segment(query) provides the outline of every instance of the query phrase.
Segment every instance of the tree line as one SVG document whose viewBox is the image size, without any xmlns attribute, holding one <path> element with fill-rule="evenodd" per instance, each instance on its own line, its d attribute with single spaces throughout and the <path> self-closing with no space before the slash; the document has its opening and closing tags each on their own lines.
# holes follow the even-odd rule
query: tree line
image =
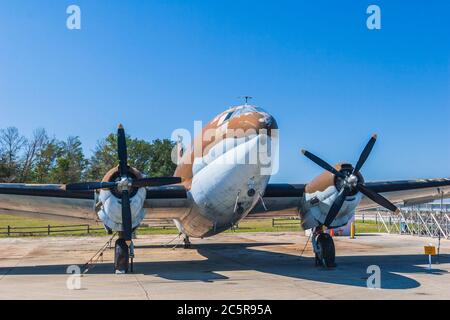
<svg viewBox="0 0 450 320">
<path fill-rule="evenodd" d="M 27 138 L 20 134 L 19 130 L 13 126 L 0 130 L 0 182 L 7 183 L 57 183 L 62 184 L 94 180 L 101 180 L 107 171 L 118 165 L 117 152 L 117 134 L 111 133 L 105 138 L 98 141 L 91 157 L 87 158 L 83 153 L 82 144 L 78 136 L 69 136 L 64 141 L 49 136 L 45 129 L 41 128 L 35 130 L 31 137 Z M 172 176 L 176 166 L 171 159 L 171 153 L 175 143 L 168 139 L 157 139 L 151 142 L 126 136 L 127 141 L 129 164 L 148 176 Z"/>
</svg>

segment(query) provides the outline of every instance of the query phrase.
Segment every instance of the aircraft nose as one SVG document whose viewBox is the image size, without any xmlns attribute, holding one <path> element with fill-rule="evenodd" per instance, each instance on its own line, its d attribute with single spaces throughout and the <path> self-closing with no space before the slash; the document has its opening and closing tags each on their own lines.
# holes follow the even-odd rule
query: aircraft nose
<svg viewBox="0 0 450 320">
<path fill-rule="evenodd" d="M 258 129 L 268 129 L 266 130 L 278 129 L 277 123 L 275 119 L 272 115 L 265 113 L 259 113 L 260 117 L 259 120 L 259 124 L 260 128 Z"/>
</svg>

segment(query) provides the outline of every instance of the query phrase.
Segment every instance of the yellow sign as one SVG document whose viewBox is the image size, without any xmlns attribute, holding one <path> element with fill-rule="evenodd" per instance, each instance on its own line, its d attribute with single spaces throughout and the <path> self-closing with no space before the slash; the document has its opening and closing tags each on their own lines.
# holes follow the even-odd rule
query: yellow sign
<svg viewBox="0 0 450 320">
<path fill-rule="evenodd" d="M 425 255 L 430 255 L 435 256 L 436 254 L 436 247 L 434 246 L 424 246 Z"/>
</svg>

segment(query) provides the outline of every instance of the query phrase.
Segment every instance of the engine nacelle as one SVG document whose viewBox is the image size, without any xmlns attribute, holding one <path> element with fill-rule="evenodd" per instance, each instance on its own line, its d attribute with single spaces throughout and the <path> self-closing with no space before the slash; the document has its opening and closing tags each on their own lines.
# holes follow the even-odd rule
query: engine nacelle
<svg viewBox="0 0 450 320">
<path fill-rule="evenodd" d="M 122 216 L 121 193 L 114 189 L 110 190 L 100 190 L 99 199 L 102 204 L 100 211 L 97 214 L 105 226 L 112 231 L 123 231 L 122 222 Z M 130 204 L 132 220 L 132 227 L 133 229 L 139 226 L 145 216 L 144 203 L 146 196 L 146 188 L 132 188 L 130 191 Z M 106 174 L 102 180 L 104 182 L 108 182 L 117 181 L 120 177 L 117 167 L 112 169 Z M 143 177 L 141 173 L 136 169 L 130 167 L 128 175 L 133 179 L 138 179 Z"/>
<path fill-rule="evenodd" d="M 324 224 L 325 220 L 332 205 L 336 199 L 339 193 L 339 182 L 334 175 L 327 171 L 317 177 L 306 186 L 305 193 L 300 205 L 299 210 L 302 223 L 302 227 L 306 230 Z M 353 216 L 356 209 L 362 198 L 361 193 L 357 192 L 347 196 L 344 203 L 339 211 L 337 216 L 331 224 L 330 227 L 336 228 L 347 224 Z M 343 164 L 339 164 L 334 167 L 338 170 L 344 170 L 351 165 Z"/>
</svg>

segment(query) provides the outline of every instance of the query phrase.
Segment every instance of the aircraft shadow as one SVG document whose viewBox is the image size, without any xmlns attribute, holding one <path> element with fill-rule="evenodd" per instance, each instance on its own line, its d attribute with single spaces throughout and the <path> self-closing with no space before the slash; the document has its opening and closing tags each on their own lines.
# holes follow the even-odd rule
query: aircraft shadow
<svg viewBox="0 0 450 320">
<path fill-rule="evenodd" d="M 423 255 L 370 255 L 336 256 L 337 267 L 329 270 L 314 266 L 314 257 L 300 257 L 300 252 L 296 254 L 275 252 L 257 249 L 266 246 L 279 246 L 284 244 L 276 243 L 257 243 L 194 244 L 192 249 L 207 259 L 203 260 L 140 262 L 134 262 L 134 273 L 157 276 L 168 280 L 183 281 L 199 281 L 210 282 L 228 280 L 229 278 L 219 272 L 254 270 L 260 272 L 303 280 L 307 280 L 325 283 L 365 287 L 368 276 L 367 267 L 371 265 L 378 265 L 381 270 L 381 289 L 406 289 L 420 287 L 420 282 L 398 273 L 409 274 L 428 274 L 432 276 L 439 276 L 447 273 L 447 270 L 433 269 L 429 271 L 426 266 L 422 267 L 417 265 L 427 265 L 427 258 Z M 51 275 L 66 274 L 68 265 L 37 265 L 33 266 L 4 267 L 0 268 L 0 275 Z M 113 263 L 98 263 L 88 274 L 111 274 L 113 270 Z M 136 246 L 136 252 L 139 256 L 139 250 L 166 247 L 161 245 L 150 245 L 148 246 Z M 450 263 L 450 255 L 440 254 L 440 263 Z M 181 248 L 177 250 L 185 250 Z"/>
</svg>

